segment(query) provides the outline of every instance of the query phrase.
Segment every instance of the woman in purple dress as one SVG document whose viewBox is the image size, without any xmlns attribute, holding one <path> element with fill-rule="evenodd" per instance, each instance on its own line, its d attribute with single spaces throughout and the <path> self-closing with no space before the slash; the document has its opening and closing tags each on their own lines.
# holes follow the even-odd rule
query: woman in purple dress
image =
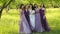
<svg viewBox="0 0 60 34">
<path fill-rule="evenodd" d="M 26 16 L 24 12 L 25 12 L 23 3 L 20 7 L 20 11 L 21 17 L 20 28 L 20 34 L 27 34 L 31 33 L 31 31 L 29 23 L 26 18 Z"/>
<path fill-rule="evenodd" d="M 40 13 L 38 7 L 38 5 L 36 4 L 34 4 L 35 14 L 35 31 L 38 32 L 43 32 L 44 31 L 44 27 L 43 29 L 41 22 Z"/>
<path fill-rule="evenodd" d="M 44 27 L 45 31 L 50 31 L 50 29 L 47 23 L 45 13 L 45 8 L 44 4 L 41 4 L 39 11 L 40 11 L 41 22 L 43 27 Z"/>
<path fill-rule="evenodd" d="M 29 5 L 26 5 L 25 8 L 25 13 L 24 11 L 25 15 L 25 16 L 27 20 L 31 30 L 32 32 L 32 30 L 31 26 L 32 28 L 31 24 L 29 14 L 30 16 L 29 9 Z"/>
</svg>

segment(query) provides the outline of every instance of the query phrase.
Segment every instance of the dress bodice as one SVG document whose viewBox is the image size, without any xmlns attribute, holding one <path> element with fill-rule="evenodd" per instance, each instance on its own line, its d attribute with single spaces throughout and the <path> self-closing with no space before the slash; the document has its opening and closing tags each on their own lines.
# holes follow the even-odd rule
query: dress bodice
<svg viewBox="0 0 60 34">
<path fill-rule="evenodd" d="M 37 10 L 36 8 L 35 13 L 35 14 L 40 13 L 38 8 Z"/>
<path fill-rule="evenodd" d="M 44 8 L 42 8 L 38 11 L 40 11 L 40 14 L 44 15 L 45 13 Z"/>
<path fill-rule="evenodd" d="M 44 9 L 42 7 L 40 10 L 40 13 L 44 13 Z"/>
<path fill-rule="evenodd" d="M 35 11 L 34 10 L 30 10 L 29 9 L 30 15 L 34 15 Z"/>
<path fill-rule="evenodd" d="M 21 9 L 21 15 L 25 14 L 24 13 L 23 9 L 22 11 Z"/>
</svg>

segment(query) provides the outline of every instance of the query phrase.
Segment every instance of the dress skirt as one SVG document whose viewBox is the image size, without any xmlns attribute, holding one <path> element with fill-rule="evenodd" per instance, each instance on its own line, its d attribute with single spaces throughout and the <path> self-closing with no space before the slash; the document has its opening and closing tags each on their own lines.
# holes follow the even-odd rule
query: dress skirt
<svg viewBox="0 0 60 34">
<path fill-rule="evenodd" d="M 44 30 L 44 29 L 41 22 L 40 14 L 38 9 L 36 10 L 35 11 L 35 30 L 38 32 L 43 32 Z"/>
<path fill-rule="evenodd" d="M 29 14 L 31 26 L 32 30 L 36 29 L 35 28 L 35 16 L 34 12 L 36 12 L 34 10 L 30 10 L 30 16 Z"/>
<path fill-rule="evenodd" d="M 40 11 L 41 22 L 43 27 L 44 27 L 45 31 L 50 31 L 50 28 L 47 22 L 46 18 L 45 14 L 45 10 L 42 9 L 42 8 L 38 11 Z M 42 17 L 44 17 L 45 15 L 45 18 Z"/>
<path fill-rule="evenodd" d="M 27 34 L 31 33 L 30 27 L 29 26 L 28 21 L 27 21 L 23 11 L 21 13 L 21 17 L 20 28 L 20 34 Z"/>
</svg>

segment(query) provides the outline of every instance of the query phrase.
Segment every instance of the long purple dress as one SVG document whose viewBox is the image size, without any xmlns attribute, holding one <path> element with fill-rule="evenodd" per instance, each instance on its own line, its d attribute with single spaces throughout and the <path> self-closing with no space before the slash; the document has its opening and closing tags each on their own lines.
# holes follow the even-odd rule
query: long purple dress
<svg viewBox="0 0 60 34">
<path fill-rule="evenodd" d="M 27 20 L 30 28 L 32 32 L 32 29 L 31 26 L 32 28 L 31 24 L 29 14 L 30 14 L 28 10 L 25 10 L 24 13 Z"/>
<path fill-rule="evenodd" d="M 50 31 L 50 29 L 46 20 L 45 12 L 44 8 L 42 8 L 38 11 L 40 11 L 41 22 L 43 27 L 44 27 L 45 31 Z M 42 17 L 45 16 L 45 18 Z"/>
<path fill-rule="evenodd" d="M 27 34 L 31 33 L 31 30 L 28 22 L 25 16 L 24 11 L 21 11 L 21 18 L 20 29 L 20 34 Z"/>
<path fill-rule="evenodd" d="M 40 15 L 39 9 L 36 9 L 35 12 L 35 30 L 38 32 L 43 32 L 44 30 L 44 28 L 42 27 Z"/>
</svg>

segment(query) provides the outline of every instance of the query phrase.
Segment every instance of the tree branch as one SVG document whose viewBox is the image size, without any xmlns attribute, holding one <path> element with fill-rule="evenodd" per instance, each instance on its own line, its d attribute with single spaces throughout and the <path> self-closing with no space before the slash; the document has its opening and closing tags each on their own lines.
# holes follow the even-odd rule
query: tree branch
<svg viewBox="0 0 60 34">
<path fill-rule="evenodd" d="M 3 9 L 7 7 L 13 0 L 10 0 L 6 5 L 6 2 L 4 3 L 0 11 L 0 19 L 2 14 Z"/>
</svg>

